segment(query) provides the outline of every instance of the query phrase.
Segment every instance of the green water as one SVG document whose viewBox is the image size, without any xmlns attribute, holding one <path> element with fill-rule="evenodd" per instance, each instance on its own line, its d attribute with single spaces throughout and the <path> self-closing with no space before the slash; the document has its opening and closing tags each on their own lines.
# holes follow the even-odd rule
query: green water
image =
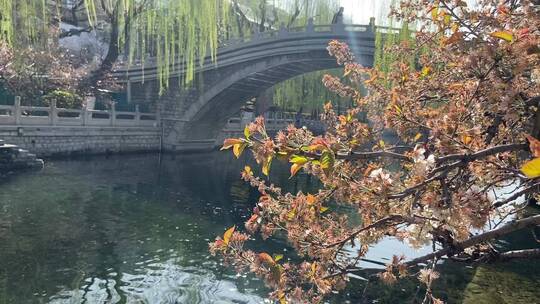
<svg viewBox="0 0 540 304">
<path fill-rule="evenodd" d="M 261 282 L 250 276 L 239 276 L 209 255 L 206 244 L 232 225 L 243 225 L 258 195 L 238 178 L 246 160 L 233 160 L 228 152 L 177 156 L 139 155 L 106 157 L 72 160 L 50 160 L 42 171 L 21 173 L 4 177 L 0 182 L 0 303 L 263 303 L 267 291 Z M 540 298 L 540 265 L 535 261 L 467 269 L 447 263 L 443 266 L 445 274 L 438 284 L 436 292 L 451 303 L 537 303 Z M 416 281 L 404 281 L 392 288 L 373 283 L 364 291 L 365 283 L 355 280 L 350 288 L 329 300 L 334 303 L 414 303 Z M 276 166 L 273 179 L 277 184 L 286 184 L 293 191 L 313 186 L 313 182 L 303 176 L 298 180 L 288 180 L 287 169 Z M 382 257 L 407 250 L 404 246 L 389 239 L 372 251 L 370 258 L 385 262 Z M 517 235 L 502 246 L 526 245 L 536 246 L 528 233 Z M 286 247 L 284 241 L 264 242 L 265 251 L 276 252 Z M 264 246 L 256 241 L 254 247 Z"/>
</svg>

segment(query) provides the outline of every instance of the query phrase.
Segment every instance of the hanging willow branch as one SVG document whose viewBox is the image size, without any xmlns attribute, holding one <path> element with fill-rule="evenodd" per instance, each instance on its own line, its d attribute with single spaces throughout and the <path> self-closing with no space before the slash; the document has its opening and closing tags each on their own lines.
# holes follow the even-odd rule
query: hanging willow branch
<svg viewBox="0 0 540 304">
<path fill-rule="evenodd" d="M 217 60 L 218 34 L 220 25 L 228 24 L 229 2 L 225 0 L 211 0 L 207 1 L 193 0 L 83 0 L 89 27 L 104 21 L 112 25 L 110 31 L 116 31 L 119 35 L 110 35 L 118 40 L 109 42 L 117 48 L 116 53 L 126 49 L 130 63 L 138 60 L 143 62 L 148 55 L 155 55 L 157 59 L 161 89 L 167 89 L 171 68 L 180 57 L 186 71 L 183 81 L 188 84 L 194 79 L 195 61 L 205 58 L 208 53 L 213 60 Z M 61 12 L 71 9 L 71 5 L 43 0 L 0 0 L 0 41 L 13 48 L 30 46 L 45 48 L 50 38 L 53 22 L 60 20 Z"/>
</svg>

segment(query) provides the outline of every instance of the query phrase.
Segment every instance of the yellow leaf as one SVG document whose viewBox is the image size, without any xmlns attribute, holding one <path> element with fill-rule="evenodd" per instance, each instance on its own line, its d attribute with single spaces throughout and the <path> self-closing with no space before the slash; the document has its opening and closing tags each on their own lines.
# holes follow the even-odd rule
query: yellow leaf
<svg viewBox="0 0 540 304">
<path fill-rule="evenodd" d="M 424 77 L 430 74 L 431 70 L 431 67 L 427 66 L 425 67 L 423 67 L 421 72 L 421 76 Z"/>
<path fill-rule="evenodd" d="M 290 162 L 295 164 L 302 165 L 308 162 L 309 159 L 308 158 L 303 156 L 293 155 L 290 160 Z"/>
<path fill-rule="evenodd" d="M 250 166 L 245 166 L 244 171 L 245 174 L 248 175 L 253 175 L 253 174 L 252 170 Z"/>
<path fill-rule="evenodd" d="M 385 144 L 384 140 L 380 140 L 379 143 L 379 147 L 383 149 L 385 148 Z"/>
<path fill-rule="evenodd" d="M 233 226 L 226 231 L 223 236 L 223 241 L 225 245 L 228 245 L 233 234 L 235 230 L 235 226 Z"/>
<path fill-rule="evenodd" d="M 319 213 L 323 213 L 327 211 L 328 209 L 329 211 L 329 207 L 320 207 L 319 211 L 321 212 Z"/>
<path fill-rule="evenodd" d="M 287 301 L 284 293 L 280 293 L 279 296 L 279 304 L 287 304 Z"/>
<path fill-rule="evenodd" d="M 418 141 L 422 136 L 422 134 L 421 133 L 417 133 L 414 138 L 414 141 Z"/>
<path fill-rule="evenodd" d="M 514 39 L 513 35 L 511 32 L 507 31 L 498 31 L 491 33 L 490 36 L 504 40 L 508 42 L 512 42 Z"/>
<path fill-rule="evenodd" d="M 282 260 L 284 256 L 281 254 L 275 254 L 274 257 L 274 261 L 277 262 L 281 260 L 281 258 Z"/>
<path fill-rule="evenodd" d="M 449 25 L 451 22 L 451 16 L 447 14 L 445 14 L 444 19 L 444 23 L 445 25 Z"/>
<path fill-rule="evenodd" d="M 273 156 L 268 156 L 268 157 L 264 162 L 262 168 L 262 173 L 267 176 L 269 175 L 269 171 L 270 169 Z"/>
<path fill-rule="evenodd" d="M 398 105 L 394 104 L 394 108 L 395 108 L 397 114 L 400 115 L 402 114 L 402 110 L 401 109 Z"/>
<path fill-rule="evenodd" d="M 290 177 L 292 177 L 296 175 L 298 171 L 302 168 L 303 165 L 299 164 L 296 164 L 296 163 L 292 165 L 290 169 L 290 175 L 291 173 Z"/>
<path fill-rule="evenodd" d="M 467 145 L 471 143 L 473 139 L 474 138 L 466 134 L 464 134 L 461 136 L 462 142 L 466 145 Z"/>
<path fill-rule="evenodd" d="M 296 215 L 296 211 L 297 210 L 294 209 L 290 210 L 287 214 L 289 220 L 295 219 L 294 218 Z"/>
<path fill-rule="evenodd" d="M 246 147 L 247 145 L 247 143 L 239 143 L 241 144 L 237 144 L 233 145 L 233 153 L 237 159 L 238 158 L 239 158 Z"/>
<path fill-rule="evenodd" d="M 335 158 L 333 154 L 329 151 L 324 151 L 321 156 L 320 161 L 321 168 L 324 170 L 328 170 L 333 168 Z"/>
<path fill-rule="evenodd" d="M 248 125 L 246 125 L 244 129 L 244 134 L 246 139 L 249 139 L 251 135 L 249 129 Z"/>
<path fill-rule="evenodd" d="M 433 21 L 437 21 L 438 17 L 438 7 L 436 6 L 434 6 L 431 11 L 431 14 Z"/>
<path fill-rule="evenodd" d="M 535 178 L 540 177 L 540 158 L 536 158 L 532 160 L 527 162 L 521 167 L 521 171 L 529 178 Z"/>
<path fill-rule="evenodd" d="M 311 265 L 311 276 L 315 276 L 317 268 L 317 265 L 314 261 Z"/>
</svg>

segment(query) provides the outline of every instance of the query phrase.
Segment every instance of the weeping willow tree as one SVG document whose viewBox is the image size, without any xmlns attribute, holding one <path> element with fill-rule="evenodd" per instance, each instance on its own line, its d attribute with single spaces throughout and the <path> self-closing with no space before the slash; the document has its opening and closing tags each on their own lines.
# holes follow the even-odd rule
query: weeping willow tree
<svg viewBox="0 0 540 304">
<path fill-rule="evenodd" d="M 0 40 L 11 48 L 32 47 L 47 48 L 47 44 L 58 38 L 58 26 L 63 11 L 71 8 L 75 5 L 82 5 L 91 28 L 106 23 L 109 33 L 109 48 L 99 67 L 91 72 L 81 86 L 96 86 L 111 69 L 122 51 L 128 53 L 130 62 L 137 60 L 144 62 L 148 54 L 156 54 L 161 91 L 167 88 L 172 66 L 178 63 L 185 69 L 184 82 L 188 83 L 193 80 L 196 61 L 202 59 L 209 53 L 215 61 L 218 44 L 218 33 L 220 28 L 228 22 L 229 0 L 74 0 L 70 1 L 58 0 L 0 0 Z M 182 62 L 177 62 L 180 57 Z"/>
<path fill-rule="evenodd" d="M 389 16 L 390 7 L 398 5 L 398 0 L 392 0 L 388 3 L 384 3 L 385 10 L 381 10 L 377 25 L 380 28 L 376 31 L 375 40 L 375 46 L 374 65 L 378 70 L 384 74 L 389 73 L 392 69 L 395 62 L 399 61 L 408 63 L 410 67 L 414 69 L 416 59 L 413 55 L 406 58 L 400 58 L 404 55 L 399 52 L 394 52 L 390 50 L 396 46 L 402 44 L 407 44 L 410 49 L 415 47 L 414 31 L 415 25 L 404 21 L 398 21 L 393 16 Z"/>
<path fill-rule="evenodd" d="M 48 1 L 44 0 L 0 0 L 0 40 L 5 43 L 11 46 L 34 45 L 46 43 L 50 30 L 48 22 L 50 13 L 49 8 Z"/>
<path fill-rule="evenodd" d="M 334 0 L 237 0 L 241 3 L 252 9 L 251 10 L 252 19 L 259 23 L 259 28 L 261 30 L 275 29 L 283 24 L 288 28 L 305 26 L 309 19 L 313 19 L 314 24 L 325 25 L 330 24 L 334 15 L 339 9 L 340 1 Z M 337 104 L 341 104 L 345 105 L 348 101 L 342 100 L 337 95 L 329 93 L 324 87 L 321 80 L 324 74 L 329 72 L 334 73 L 340 73 L 334 69 L 333 71 L 321 71 L 305 74 L 285 81 L 273 87 L 273 104 L 284 110 L 291 111 L 296 111 L 301 109 L 305 112 L 312 112 L 321 108 L 324 102 L 331 100 Z M 249 12 L 244 14 L 249 16 Z M 262 11 L 264 7 L 266 12 Z M 264 27 L 260 26 L 265 23 Z"/>
<path fill-rule="evenodd" d="M 331 102 L 337 111 L 348 108 L 352 105 L 353 101 L 349 98 L 343 98 L 327 89 L 322 83 L 322 79 L 325 74 L 331 74 L 337 76 L 343 75 L 342 69 L 334 69 L 330 70 L 318 71 L 298 76 L 283 82 L 277 85 L 273 88 L 273 104 L 281 109 L 285 111 L 297 111 L 301 110 L 305 113 L 310 113 L 319 112 L 326 102 Z"/>
</svg>

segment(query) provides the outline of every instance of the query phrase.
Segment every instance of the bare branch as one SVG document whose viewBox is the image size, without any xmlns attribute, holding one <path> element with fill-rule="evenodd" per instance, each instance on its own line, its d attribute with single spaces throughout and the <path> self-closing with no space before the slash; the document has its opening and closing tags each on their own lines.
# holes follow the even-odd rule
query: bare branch
<svg viewBox="0 0 540 304">
<path fill-rule="evenodd" d="M 513 221 L 497 229 L 491 230 L 487 232 L 476 235 L 464 241 L 455 243 L 453 246 L 444 248 L 434 252 L 414 259 L 406 263 L 408 266 L 412 266 L 421 263 L 437 258 L 440 258 L 446 255 L 451 255 L 459 252 L 463 252 L 463 250 L 470 247 L 484 242 L 489 240 L 496 239 L 515 231 L 534 226 L 540 225 L 540 214 L 522 219 Z"/>
</svg>

